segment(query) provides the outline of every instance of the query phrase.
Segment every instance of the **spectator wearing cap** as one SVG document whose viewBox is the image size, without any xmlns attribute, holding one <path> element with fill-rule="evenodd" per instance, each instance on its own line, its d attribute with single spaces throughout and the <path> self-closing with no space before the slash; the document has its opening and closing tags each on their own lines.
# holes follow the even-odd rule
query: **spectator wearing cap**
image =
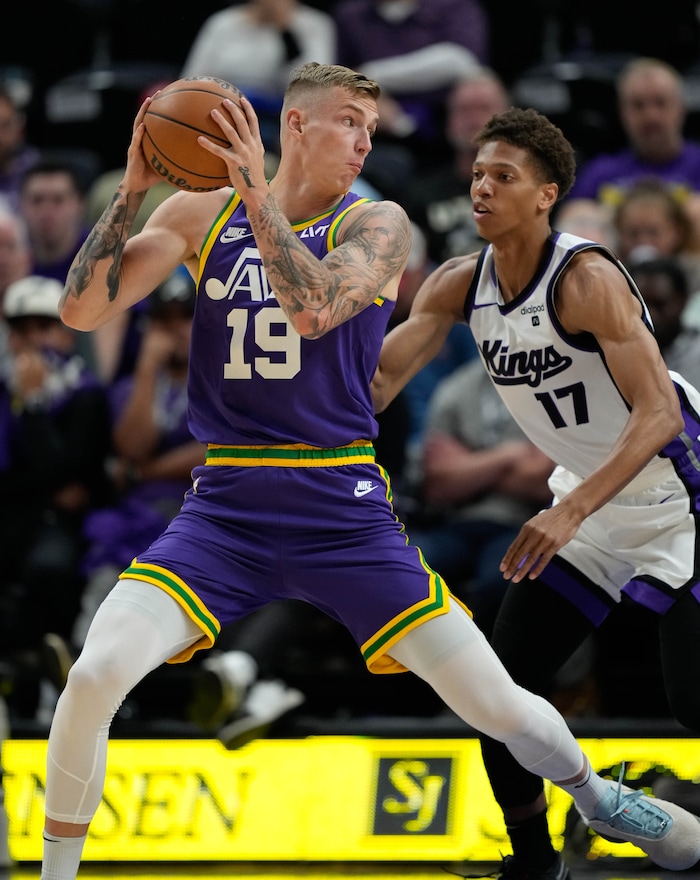
<svg viewBox="0 0 700 880">
<path fill-rule="evenodd" d="M 122 571 L 140 550 L 163 531 L 182 503 L 185 493 L 191 486 L 191 471 L 204 461 L 206 448 L 190 434 L 187 421 L 187 375 L 191 330 L 196 297 L 194 281 L 187 275 L 177 272 L 151 293 L 141 345 L 134 372 L 113 383 L 110 394 L 113 424 L 112 438 L 115 455 L 110 469 L 116 494 L 114 502 L 90 513 L 86 520 L 84 534 L 89 546 L 82 564 L 87 581 L 80 613 L 69 638 L 62 643 L 51 636 L 47 641 L 47 651 L 53 655 L 54 681 L 61 686 L 67 672 L 68 658 L 80 649 L 95 611 Z"/>
<path fill-rule="evenodd" d="M 37 658 L 45 631 L 69 632 L 78 609 L 83 583 L 79 567 L 84 549 L 82 533 L 83 519 L 92 506 L 105 503 L 107 488 L 105 465 L 110 447 L 110 417 L 106 391 L 76 352 L 76 334 L 60 322 L 58 306 L 64 287 L 56 280 L 31 275 L 8 285 L 1 308 L 8 327 L 8 353 L 0 380 L 0 476 L 11 513 L 0 520 L 0 545 L 7 549 L 0 574 L 0 630 L 2 634 L 2 655 L 16 676 L 8 699 L 10 710 L 33 718 L 39 706 L 39 682 Z"/>
</svg>

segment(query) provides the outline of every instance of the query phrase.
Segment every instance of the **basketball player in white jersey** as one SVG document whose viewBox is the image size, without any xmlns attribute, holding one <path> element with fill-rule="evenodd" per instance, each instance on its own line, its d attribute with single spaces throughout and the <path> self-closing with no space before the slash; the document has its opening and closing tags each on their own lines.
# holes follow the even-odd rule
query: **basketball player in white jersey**
<svg viewBox="0 0 700 880">
<path fill-rule="evenodd" d="M 552 207 L 568 193 L 575 176 L 574 152 L 560 130 L 534 109 L 512 109 L 491 118 L 478 135 L 471 190 L 475 223 L 487 245 L 481 252 L 448 260 L 425 281 L 408 319 L 386 336 L 372 386 L 376 410 L 381 411 L 405 383 L 435 355 L 455 321 L 471 326 L 485 368 L 509 409 L 531 440 L 557 464 L 550 481 L 554 504 L 525 523 L 502 561 L 501 572 L 511 582 L 493 632 L 493 647 L 521 686 L 540 692 L 588 634 L 598 627 L 623 596 L 657 612 L 665 683 L 670 706 L 679 722 L 700 732 L 700 693 L 694 681 L 700 665 L 700 565 L 698 560 L 700 504 L 700 393 L 679 375 L 668 371 L 662 359 L 645 304 L 625 268 L 606 247 L 570 234 L 552 232 L 549 220 Z M 483 757 L 515 851 L 505 858 L 501 876 L 513 880 L 566 880 L 570 872 L 550 842 L 542 780 L 520 767 L 505 746 L 482 737 Z"/>
</svg>

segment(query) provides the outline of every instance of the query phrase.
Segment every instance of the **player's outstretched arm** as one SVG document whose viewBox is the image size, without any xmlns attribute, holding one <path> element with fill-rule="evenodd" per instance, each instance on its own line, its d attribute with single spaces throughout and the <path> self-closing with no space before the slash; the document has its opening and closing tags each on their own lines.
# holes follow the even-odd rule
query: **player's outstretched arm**
<svg viewBox="0 0 700 880">
<path fill-rule="evenodd" d="M 383 411 L 412 377 L 437 355 L 453 325 L 464 322 L 463 307 L 476 262 L 476 254 L 450 260 L 430 274 L 417 293 L 408 318 L 389 332 L 384 340 L 377 369 L 371 383 L 371 388 L 375 412 Z"/>
</svg>

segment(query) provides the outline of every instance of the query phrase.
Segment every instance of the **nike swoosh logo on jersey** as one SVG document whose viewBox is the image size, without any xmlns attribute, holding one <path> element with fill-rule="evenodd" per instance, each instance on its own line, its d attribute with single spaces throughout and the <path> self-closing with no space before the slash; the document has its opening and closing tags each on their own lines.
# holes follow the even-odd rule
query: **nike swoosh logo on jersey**
<svg viewBox="0 0 700 880">
<path fill-rule="evenodd" d="M 367 481 L 358 481 L 354 489 L 354 493 L 355 497 L 359 498 L 364 496 L 368 494 L 378 488 L 378 485 Z"/>
<path fill-rule="evenodd" d="M 220 235 L 220 241 L 223 243 L 237 241 L 252 234 L 249 230 L 241 227 L 229 227 Z"/>
</svg>

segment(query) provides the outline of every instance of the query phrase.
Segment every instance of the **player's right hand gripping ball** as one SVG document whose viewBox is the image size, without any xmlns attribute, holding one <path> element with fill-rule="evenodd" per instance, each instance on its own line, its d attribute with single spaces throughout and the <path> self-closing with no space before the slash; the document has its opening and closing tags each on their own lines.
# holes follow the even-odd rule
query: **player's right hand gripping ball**
<svg viewBox="0 0 700 880">
<path fill-rule="evenodd" d="M 225 97 L 237 102 L 243 93 L 233 84 L 211 76 L 184 77 L 168 85 L 155 95 L 144 117 L 145 131 L 142 142 L 144 154 L 150 165 L 170 184 L 185 191 L 208 192 L 231 184 L 225 162 L 200 145 L 196 139 L 202 134 L 223 146 L 229 146 L 219 127 L 209 114 L 213 108 L 220 108 Z"/>
</svg>

